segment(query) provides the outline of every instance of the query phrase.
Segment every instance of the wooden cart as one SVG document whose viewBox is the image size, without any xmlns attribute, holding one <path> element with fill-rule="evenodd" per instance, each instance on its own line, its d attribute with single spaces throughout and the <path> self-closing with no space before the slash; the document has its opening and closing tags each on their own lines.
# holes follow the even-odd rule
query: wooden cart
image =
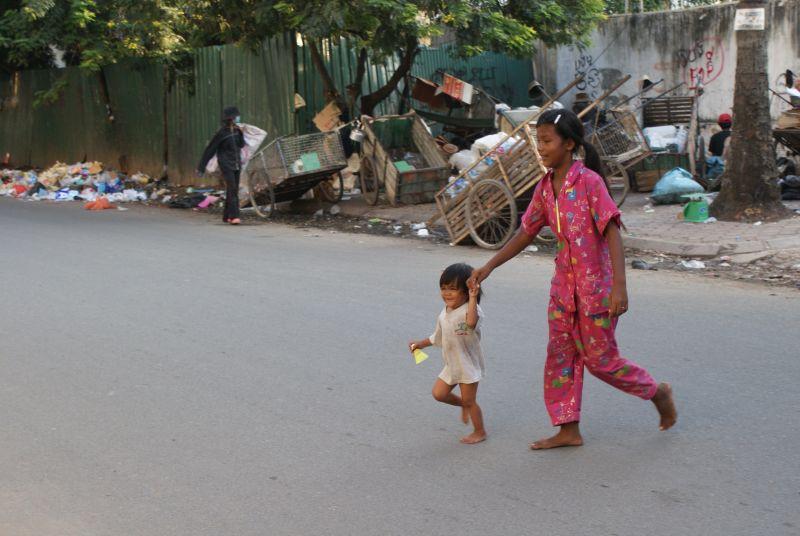
<svg viewBox="0 0 800 536">
<path fill-rule="evenodd" d="M 381 189 L 385 190 L 385 196 L 391 205 L 428 203 L 432 202 L 437 191 L 446 184 L 450 173 L 450 167 L 422 120 L 414 112 L 404 115 L 373 118 L 365 116 L 361 120 L 365 136 L 361 144 L 361 152 L 360 179 L 363 197 L 368 204 L 373 205 L 377 204 Z"/>
<path fill-rule="evenodd" d="M 347 165 L 340 136 L 337 131 L 277 138 L 253 156 L 244 170 L 249 191 L 251 205 L 259 216 L 267 218 L 273 214 L 277 203 L 296 200 L 315 187 L 329 182 L 335 185 L 324 190 L 335 198 L 340 198 L 343 188 L 341 172 Z"/>
<path fill-rule="evenodd" d="M 518 224 L 518 213 L 517 200 L 531 190 L 546 172 L 540 161 L 536 146 L 536 141 L 530 124 L 524 123 L 509 136 L 486 153 L 483 158 L 464 170 L 457 179 L 437 193 L 435 199 L 453 243 L 458 244 L 469 236 L 481 247 L 495 250 L 501 247 L 513 236 Z M 488 165 L 475 180 L 470 180 L 470 173 L 476 172 L 477 166 Z"/>
</svg>

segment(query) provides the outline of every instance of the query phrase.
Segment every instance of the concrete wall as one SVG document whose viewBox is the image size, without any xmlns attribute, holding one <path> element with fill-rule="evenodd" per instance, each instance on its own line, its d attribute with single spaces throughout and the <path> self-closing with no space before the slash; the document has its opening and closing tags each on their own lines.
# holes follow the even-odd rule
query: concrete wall
<svg viewBox="0 0 800 536">
<path fill-rule="evenodd" d="M 736 57 L 736 42 L 734 28 L 735 4 L 678 11 L 612 17 L 600 24 L 591 37 L 591 45 L 583 50 L 573 47 L 540 50 L 534 59 L 537 77 L 551 91 L 567 85 L 580 73 L 588 74 L 578 89 L 597 97 L 627 73 L 634 76 L 616 95 L 623 98 L 635 94 L 642 76 L 647 75 L 654 81 L 665 78 L 659 89 L 665 90 L 684 80 L 688 84 L 675 94 L 689 94 L 688 88 L 692 79 L 698 76 L 704 81 L 705 93 L 700 99 L 700 120 L 713 122 L 721 112 L 732 112 Z M 775 0 L 767 7 L 767 31 L 769 35 L 769 77 L 772 89 L 784 88 L 784 82 L 781 75 L 787 68 L 800 74 L 800 0 Z M 773 117 L 789 107 L 772 96 Z M 561 101 L 570 105 L 577 90 L 573 90 Z"/>
</svg>

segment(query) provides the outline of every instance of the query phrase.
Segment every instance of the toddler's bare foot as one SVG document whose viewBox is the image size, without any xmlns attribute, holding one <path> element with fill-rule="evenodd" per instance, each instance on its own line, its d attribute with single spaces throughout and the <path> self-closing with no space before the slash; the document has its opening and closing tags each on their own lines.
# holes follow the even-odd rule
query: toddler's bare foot
<svg viewBox="0 0 800 536">
<path fill-rule="evenodd" d="M 474 432 L 460 439 L 461 442 L 465 444 L 475 444 L 484 441 L 488 435 L 484 432 Z"/>
<path fill-rule="evenodd" d="M 656 393 L 652 400 L 658 411 L 660 416 L 660 421 L 659 430 L 664 431 L 670 428 L 676 423 L 677 417 L 677 412 L 674 404 L 672 390 L 669 383 L 660 383 Z"/>
<path fill-rule="evenodd" d="M 468 409 L 464 407 L 462 407 L 462 413 L 461 418 L 462 422 L 466 425 L 468 424 L 470 419 Z"/>
<path fill-rule="evenodd" d="M 549 438 L 539 440 L 531 444 L 530 447 L 533 450 L 543 450 L 561 447 L 578 446 L 583 446 L 583 440 L 581 435 L 577 426 L 562 426 L 561 430 L 555 435 Z"/>
</svg>

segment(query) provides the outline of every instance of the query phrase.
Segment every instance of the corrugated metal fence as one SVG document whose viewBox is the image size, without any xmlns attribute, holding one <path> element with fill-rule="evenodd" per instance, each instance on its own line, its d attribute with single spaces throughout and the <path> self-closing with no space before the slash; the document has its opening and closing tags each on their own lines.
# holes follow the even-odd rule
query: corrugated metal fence
<svg viewBox="0 0 800 536">
<path fill-rule="evenodd" d="M 290 34 L 266 40 L 255 52 L 231 45 L 197 50 L 191 74 L 174 78 L 160 62 L 130 61 L 103 68 L 99 73 L 83 73 L 77 68 L 26 71 L 0 78 L 0 160 L 8 152 L 14 165 L 48 166 L 57 161 L 97 160 L 130 172 L 140 171 L 160 177 L 166 169 L 172 184 L 185 185 L 193 183 L 195 165 L 205 144 L 219 126 L 220 112 L 225 105 L 234 104 L 241 109 L 243 120 L 266 129 L 271 137 L 315 130 L 312 119 L 325 105 L 320 78 L 314 67 L 307 47 Z M 490 54 L 464 61 L 454 58 L 448 49 L 421 49 L 411 73 L 433 79 L 437 71 L 446 71 L 484 88 L 487 92 L 513 105 L 526 105 L 526 86 L 531 77 L 531 62 Z M 344 38 L 337 43 L 326 42 L 320 51 L 338 87 L 343 90 L 355 79 L 358 50 Z M 361 93 L 369 94 L 385 84 L 398 65 L 396 57 L 381 65 L 369 62 Z M 67 85 L 55 103 L 34 107 L 37 94 L 49 89 L 60 79 Z M 397 113 L 403 84 L 374 111 L 379 114 Z M 307 106 L 295 111 L 294 92 L 304 97 Z"/>
</svg>

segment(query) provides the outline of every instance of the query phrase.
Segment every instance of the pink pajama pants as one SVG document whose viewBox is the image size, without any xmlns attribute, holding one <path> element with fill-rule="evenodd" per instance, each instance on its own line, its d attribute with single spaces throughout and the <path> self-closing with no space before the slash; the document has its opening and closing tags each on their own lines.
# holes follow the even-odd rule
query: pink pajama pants
<svg viewBox="0 0 800 536">
<path fill-rule="evenodd" d="M 578 312 L 566 312 L 552 299 L 548 308 L 549 326 L 549 339 L 544 374 L 544 396 L 547 409 L 554 426 L 580 421 L 580 415 L 584 364 L 595 377 L 621 390 L 646 400 L 653 399 L 658 385 L 646 370 L 620 356 L 614 334 L 618 319 L 609 317 L 608 313 L 588 316 Z"/>
</svg>

